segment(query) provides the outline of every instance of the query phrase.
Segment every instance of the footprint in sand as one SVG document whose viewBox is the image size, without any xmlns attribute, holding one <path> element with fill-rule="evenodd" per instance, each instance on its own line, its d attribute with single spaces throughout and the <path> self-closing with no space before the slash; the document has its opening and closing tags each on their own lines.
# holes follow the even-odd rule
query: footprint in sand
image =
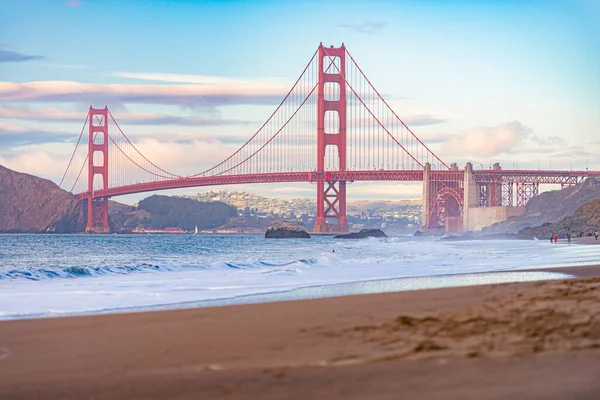
<svg viewBox="0 0 600 400">
<path fill-rule="evenodd" d="M 0 361 L 5 359 L 7 358 L 12 354 L 9 349 L 5 348 L 0 348 Z"/>
</svg>

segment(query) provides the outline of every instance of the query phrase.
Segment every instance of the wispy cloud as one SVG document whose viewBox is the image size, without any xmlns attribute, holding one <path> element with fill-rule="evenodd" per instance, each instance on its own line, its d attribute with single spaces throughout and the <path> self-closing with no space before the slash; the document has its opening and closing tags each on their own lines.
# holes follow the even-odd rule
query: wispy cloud
<svg viewBox="0 0 600 400">
<path fill-rule="evenodd" d="M 360 24 L 340 24 L 339 27 L 356 33 L 367 34 L 372 34 L 384 28 L 388 24 L 384 22 L 373 22 L 367 21 Z"/>
<path fill-rule="evenodd" d="M 289 90 L 288 85 L 257 82 L 245 85 L 223 84 L 201 84 L 155 85 L 109 84 L 97 84 L 68 81 L 38 81 L 24 83 L 0 82 L 0 101 L 23 102 L 75 102 L 117 105 L 127 103 L 133 103 L 175 105 L 194 107 L 213 107 L 229 105 L 252 104 L 277 104 Z"/>
<path fill-rule="evenodd" d="M 82 6 L 83 3 L 79 0 L 68 0 L 64 3 L 68 6 L 73 7 L 78 7 Z"/>
<path fill-rule="evenodd" d="M 228 77 L 208 76 L 204 75 L 188 74 L 158 73 L 117 72 L 112 72 L 113 76 L 138 80 L 178 83 L 187 83 L 213 85 L 231 85 L 254 86 L 260 81 L 262 85 L 265 82 L 272 82 L 273 78 L 267 81 L 263 79 L 257 80 L 247 80 Z"/>
<path fill-rule="evenodd" d="M 7 50 L 0 48 L 0 63 L 5 62 L 21 62 L 38 60 L 44 57 L 33 55 L 28 55 L 20 53 L 15 51 Z"/>
<path fill-rule="evenodd" d="M 215 126 L 252 124 L 252 121 L 248 121 L 236 119 L 210 118 L 205 118 L 185 116 L 177 116 L 154 113 L 143 113 L 115 112 L 114 115 L 117 120 L 133 125 L 167 125 L 190 126 Z M 36 121 L 77 122 L 82 122 L 85 118 L 86 110 L 67 110 L 59 108 L 0 107 L 0 118 Z"/>
<path fill-rule="evenodd" d="M 13 124 L 0 121 L 0 142 L 4 148 L 37 144 L 61 142 L 67 142 L 73 140 L 73 135 L 69 133 L 39 129 L 31 127 Z"/>
<path fill-rule="evenodd" d="M 408 127 L 415 126 L 425 126 L 439 124 L 446 122 L 443 118 L 430 115 L 414 115 L 410 116 L 404 117 L 402 119 Z"/>
</svg>

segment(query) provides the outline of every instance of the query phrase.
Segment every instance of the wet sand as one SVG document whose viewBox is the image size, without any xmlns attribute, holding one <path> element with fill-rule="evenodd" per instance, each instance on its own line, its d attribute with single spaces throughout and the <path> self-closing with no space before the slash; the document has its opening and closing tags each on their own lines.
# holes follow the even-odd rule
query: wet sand
<svg viewBox="0 0 600 400">
<path fill-rule="evenodd" d="M 464 287 L 352 296 L 273 303 L 139 313 L 11 321 L 0 322 L 0 399 L 7 399 L 323 399 L 503 399 L 511 397 L 533 399 L 599 399 L 600 393 L 600 265 L 547 270 L 586 277 L 566 280 Z"/>
<path fill-rule="evenodd" d="M 600 237 L 599 239 L 595 239 L 595 237 L 591 236 L 593 237 L 589 237 L 573 238 L 572 240 L 573 244 L 585 244 L 596 245 L 600 245 Z"/>
</svg>

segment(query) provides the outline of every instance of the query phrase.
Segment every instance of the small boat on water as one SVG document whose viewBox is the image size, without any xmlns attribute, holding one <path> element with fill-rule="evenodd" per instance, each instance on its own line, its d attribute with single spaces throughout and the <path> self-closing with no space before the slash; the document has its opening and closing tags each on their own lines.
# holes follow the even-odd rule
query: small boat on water
<svg viewBox="0 0 600 400">
<path fill-rule="evenodd" d="M 194 234 L 198 234 L 198 229 L 197 225 L 195 225 L 195 229 Z"/>
</svg>

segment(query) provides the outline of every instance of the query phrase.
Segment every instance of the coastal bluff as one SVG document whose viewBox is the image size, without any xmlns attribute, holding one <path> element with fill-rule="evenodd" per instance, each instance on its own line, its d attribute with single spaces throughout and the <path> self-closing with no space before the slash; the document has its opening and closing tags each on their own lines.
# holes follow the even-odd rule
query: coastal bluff
<svg viewBox="0 0 600 400">
<path fill-rule="evenodd" d="M 0 165 L 0 233 L 72 233 L 85 231 L 86 213 L 85 207 L 70 193 L 60 188 L 54 183 L 49 180 L 14 171 Z"/>
</svg>

